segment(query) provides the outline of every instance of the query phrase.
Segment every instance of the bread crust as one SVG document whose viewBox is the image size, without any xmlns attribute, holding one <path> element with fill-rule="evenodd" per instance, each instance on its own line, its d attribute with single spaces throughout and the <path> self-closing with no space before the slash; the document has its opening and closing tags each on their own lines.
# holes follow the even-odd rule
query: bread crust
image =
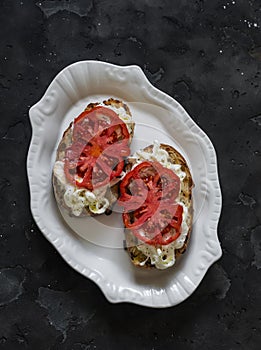
<svg viewBox="0 0 261 350">
<path fill-rule="evenodd" d="M 53 170 L 52 180 L 54 192 L 56 200 L 61 209 L 66 211 L 70 216 L 75 216 L 73 213 L 71 208 L 67 206 L 64 200 L 64 194 L 66 190 L 65 186 L 55 175 Z M 56 161 L 64 161 L 66 148 L 72 144 L 72 140 L 73 122 L 71 122 L 68 128 L 64 132 L 61 140 L 58 146 L 56 154 Z M 119 196 L 119 183 L 116 184 L 108 188 L 104 196 L 109 202 L 109 206 L 105 213 L 109 213 L 113 205 L 117 200 Z M 123 107 L 127 114 L 131 117 L 131 113 L 129 108 L 126 104 L 121 101 L 111 98 L 107 100 L 103 101 L 103 105 L 110 106 L 117 108 Z M 95 216 L 101 214 L 95 214 L 90 211 L 88 207 L 84 207 L 83 212 L 77 217 Z M 134 133 L 134 128 L 135 124 L 132 120 L 128 125 L 130 126 L 130 135 L 129 144 L 131 143 Z M 101 104 L 98 102 L 88 104 L 84 111 L 89 111 Z"/>
<path fill-rule="evenodd" d="M 187 220 L 187 224 L 189 228 L 186 238 L 182 247 L 178 249 L 175 249 L 175 255 L 176 261 L 186 251 L 190 237 L 192 229 L 193 210 L 192 189 L 194 185 L 190 171 L 185 159 L 177 150 L 170 146 L 166 144 L 160 144 L 160 148 L 168 152 L 170 159 L 173 164 L 177 164 L 181 165 L 181 170 L 185 172 L 186 176 L 182 182 L 181 180 L 181 193 L 180 200 L 187 206 L 188 210 Z M 132 263 L 136 266 L 143 269 L 156 269 L 155 265 L 151 265 L 150 258 L 142 265 L 139 264 L 145 261 L 147 257 L 139 250 L 137 246 L 139 243 L 137 238 L 133 235 L 131 231 L 126 228 L 125 229 L 126 248 Z M 135 163 L 130 157 L 128 162 L 125 168 L 130 171 L 132 167 Z M 149 145 L 143 150 L 151 153 L 154 145 Z"/>
</svg>

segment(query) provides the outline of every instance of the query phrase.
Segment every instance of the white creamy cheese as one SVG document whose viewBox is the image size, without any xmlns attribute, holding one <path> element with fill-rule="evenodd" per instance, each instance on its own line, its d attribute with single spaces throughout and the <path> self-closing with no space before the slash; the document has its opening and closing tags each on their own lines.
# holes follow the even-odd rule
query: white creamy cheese
<svg viewBox="0 0 261 350">
<path fill-rule="evenodd" d="M 64 162 L 60 161 L 56 161 L 54 165 L 54 170 L 53 168 L 54 174 L 62 185 L 66 185 L 67 183 L 67 181 L 64 170 Z"/>
<path fill-rule="evenodd" d="M 139 241 L 137 248 L 147 257 L 144 261 L 140 263 L 141 266 L 145 265 L 148 259 L 150 259 L 151 264 L 160 269 L 165 269 L 175 264 L 175 249 L 178 249 L 182 247 L 185 241 L 189 228 L 187 224 L 188 209 L 185 204 L 177 200 L 177 204 L 180 204 L 183 208 L 181 231 L 180 236 L 176 240 L 171 243 L 167 245 L 163 245 L 159 247 L 155 247 L 146 243 Z M 160 145 L 158 141 L 154 141 L 152 152 L 147 152 L 143 150 L 135 152 L 132 158 L 136 160 L 133 168 L 142 162 L 146 160 L 151 161 L 157 161 L 167 168 L 173 170 L 177 176 L 179 176 L 181 182 L 185 179 L 186 173 L 181 170 L 181 166 L 177 164 L 172 164 L 169 158 L 168 152 L 160 148 Z"/>
<path fill-rule="evenodd" d="M 175 263 L 175 248 L 172 243 L 170 244 L 165 246 L 161 246 L 161 248 L 157 248 L 153 246 L 146 244 L 141 244 L 137 246 L 140 251 L 146 256 L 146 259 L 142 262 L 139 265 L 144 266 L 146 262 L 150 259 L 150 263 L 156 267 L 158 269 L 165 269 L 171 266 Z"/>
<path fill-rule="evenodd" d="M 70 184 L 67 180 L 65 176 L 64 167 L 64 162 L 60 161 L 56 161 L 54 167 L 54 174 L 65 188 L 64 199 L 65 204 L 71 209 L 73 214 L 76 216 L 80 216 L 85 207 L 88 207 L 91 212 L 95 214 L 100 214 L 104 213 L 109 206 L 109 202 L 104 196 L 106 191 L 105 187 L 97 189 L 92 192 L 85 189 L 81 189 L 74 186 Z"/>
</svg>

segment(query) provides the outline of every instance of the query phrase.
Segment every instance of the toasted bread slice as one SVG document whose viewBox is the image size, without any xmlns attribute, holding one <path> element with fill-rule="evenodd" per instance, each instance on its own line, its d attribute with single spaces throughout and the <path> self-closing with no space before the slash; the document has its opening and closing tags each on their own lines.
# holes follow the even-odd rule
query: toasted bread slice
<svg viewBox="0 0 261 350">
<path fill-rule="evenodd" d="M 66 148 L 72 144 L 73 121 L 69 126 L 64 132 L 61 140 L 58 146 L 56 156 L 56 161 L 54 166 L 53 177 L 53 185 L 55 197 L 57 202 L 61 209 L 66 211 L 70 216 L 76 216 L 71 207 L 69 207 L 66 203 L 64 195 L 66 191 L 68 184 L 64 176 L 57 176 L 58 171 L 55 171 L 55 168 L 59 166 L 60 169 L 64 161 Z M 133 137 L 135 124 L 132 120 L 132 116 L 129 108 L 126 104 L 121 101 L 111 98 L 106 100 L 101 103 L 100 102 L 87 104 L 89 105 L 84 109 L 89 111 L 99 105 L 107 106 L 108 108 L 112 107 L 115 112 L 119 111 L 118 116 L 124 121 L 127 126 L 130 136 L 129 142 L 130 144 Z M 118 197 L 118 185 L 115 180 L 111 185 L 105 189 L 102 195 L 109 203 L 105 213 L 109 213 L 111 210 L 111 208 L 116 201 Z M 86 205 L 78 216 L 79 217 L 99 215 L 94 213 L 90 210 L 89 206 Z M 63 170 L 59 169 L 59 173 Z M 126 118 L 123 118 L 125 114 Z M 120 182 L 120 179 L 116 180 Z"/>
<path fill-rule="evenodd" d="M 186 222 L 188 228 L 183 244 L 179 247 L 174 249 L 175 259 L 176 259 L 182 254 L 186 251 L 192 228 L 193 209 L 192 194 L 193 180 L 188 166 L 185 160 L 181 154 L 177 150 L 170 146 L 165 144 L 160 144 L 160 148 L 164 150 L 168 153 L 168 161 L 174 164 L 180 165 L 182 167 L 180 169 L 186 174 L 185 178 L 180 182 L 181 186 L 179 198 L 179 202 L 181 202 L 185 205 L 187 209 Z M 155 264 L 152 264 L 151 259 L 142 252 L 139 248 L 140 245 L 148 245 L 145 243 L 140 241 L 135 237 L 131 231 L 126 228 L 125 229 L 126 247 L 132 263 L 136 266 L 142 268 L 155 268 Z M 130 171 L 137 161 L 135 158 L 129 157 L 126 169 Z M 152 153 L 153 147 L 155 146 L 151 145 L 142 150 L 148 153 Z M 160 246 L 157 248 L 161 248 L 164 246 Z"/>
</svg>

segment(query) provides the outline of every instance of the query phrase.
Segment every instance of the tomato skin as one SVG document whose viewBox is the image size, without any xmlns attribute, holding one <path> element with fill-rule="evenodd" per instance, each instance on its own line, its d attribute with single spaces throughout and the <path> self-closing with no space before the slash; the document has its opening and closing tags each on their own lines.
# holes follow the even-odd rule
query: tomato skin
<svg viewBox="0 0 261 350">
<path fill-rule="evenodd" d="M 156 246 L 169 244 L 178 238 L 181 232 L 182 217 L 183 211 L 183 207 L 175 202 L 180 190 L 180 180 L 176 174 L 171 170 L 164 167 L 158 162 L 144 161 L 136 166 L 125 176 L 120 185 L 120 189 L 121 195 L 118 204 L 125 208 L 122 216 L 125 227 L 131 230 L 136 237 L 145 243 Z"/>
<path fill-rule="evenodd" d="M 72 132 L 72 144 L 65 150 L 65 174 L 68 181 L 78 187 L 92 190 L 109 184 L 111 180 L 120 175 L 124 167 L 124 158 L 130 154 L 129 142 L 130 136 L 126 125 L 113 110 L 102 106 L 97 106 L 89 111 L 82 112 L 74 121 Z"/>
</svg>

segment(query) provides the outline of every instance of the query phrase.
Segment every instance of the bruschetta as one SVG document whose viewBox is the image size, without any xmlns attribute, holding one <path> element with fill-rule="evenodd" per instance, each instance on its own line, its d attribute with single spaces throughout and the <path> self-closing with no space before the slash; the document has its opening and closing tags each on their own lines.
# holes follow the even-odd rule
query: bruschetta
<svg viewBox="0 0 261 350">
<path fill-rule="evenodd" d="M 98 215 L 108 212 L 117 199 L 119 182 L 124 174 L 125 158 L 129 156 L 130 152 L 130 144 L 133 136 L 134 128 L 134 124 L 129 107 L 121 101 L 111 98 L 102 102 L 90 103 L 81 114 L 74 119 L 64 133 L 58 146 L 55 163 L 53 169 L 53 185 L 55 197 L 58 204 L 62 210 L 66 210 L 70 215 L 80 217 Z"/>
<path fill-rule="evenodd" d="M 154 144 L 147 147 L 128 158 L 125 177 L 121 180 L 120 189 L 121 194 L 118 202 L 123 208 L 123 212 L 122 216 L 125 228 L 126 248 L 133 264 L 138 267 L 149 268 L 165 269 L 174 265 L 177 258 L 186 251 L 192 227 L 193 209 L 192 192 L 193 180 L 187 163 L 184 158 L 176 149 L 169 145 L 154 142 Z"/>
</svg>

